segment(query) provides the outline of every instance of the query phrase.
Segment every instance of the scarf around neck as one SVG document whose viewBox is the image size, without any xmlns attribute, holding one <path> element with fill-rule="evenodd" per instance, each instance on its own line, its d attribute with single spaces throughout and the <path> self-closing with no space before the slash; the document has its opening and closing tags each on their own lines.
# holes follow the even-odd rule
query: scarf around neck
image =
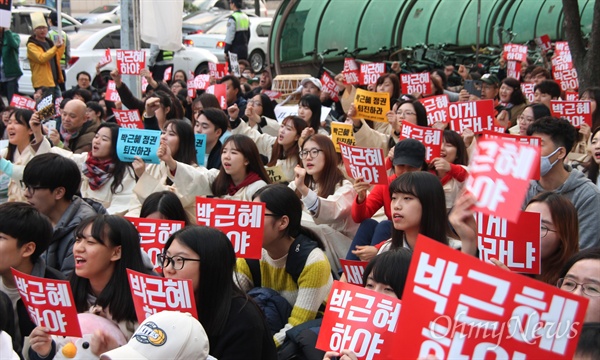
<svg viewBox="0 0 600 360">
<path fill-rule="evenodd" d="M 92 153 L 90 151 L 86 160 L 82 168 L 82 172 L 88 179 L 89 185 L 92 190 L 97 190 L 107 183 L 112 177 L 115 165 L 111 159 L 104 160 L 100 160 L 96 158 L 92 157 Z"/>
<path fill-rule="evenodd" d="M 254 172 L 250 172 L 244 179 L 241 183 L 236 186 L 233 182 L 230 183 L 227 190 L 229 196 L 233 196 L 236 193 L 242 188 L 262 179 L 258 174 Z"/>
</svg>

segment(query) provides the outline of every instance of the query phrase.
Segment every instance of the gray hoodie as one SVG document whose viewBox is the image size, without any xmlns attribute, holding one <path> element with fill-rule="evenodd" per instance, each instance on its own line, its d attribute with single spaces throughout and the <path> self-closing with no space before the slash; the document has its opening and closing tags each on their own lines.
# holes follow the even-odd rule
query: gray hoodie
<svg viewBox="0 0 600 360">
<path fill-rule="evenodd" d="M 600 246 L 600 189 L 596 186 L 581 172 L 565 164 L 565 169 L 570 172 L 569 176 L 565 183 L 555 190 L 553 192 L 563 195 L 571 201 L 576 209 L 578 214 L 579 224 L 579 241 L 580 249 L 584 249 L 593 247 Z M 536 195 L 545 191 L 538 181 L 532 180 L 527 193 L 525 204 Z"/>
</svg>

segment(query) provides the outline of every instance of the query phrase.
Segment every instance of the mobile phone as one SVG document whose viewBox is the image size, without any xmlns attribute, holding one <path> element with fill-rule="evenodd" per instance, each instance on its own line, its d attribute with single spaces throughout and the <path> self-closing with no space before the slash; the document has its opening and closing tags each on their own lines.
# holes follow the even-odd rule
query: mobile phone
<svg viewBox="0 0 600 360">
<path fill-rule="evenodd" d="M 56 128 L 56 120 L 49 120 L 44 123 L 44 124 L 47 128 L 49 133 L 53 130 L 57 129 Z"/>
<path fill-rule="evenodd" d="M 478 80 L 465 80 L 464 84 L 464 88 L 469 94 L 474 95 L 480 98 L 481 97 L 482 81 Z"/>
</svg>

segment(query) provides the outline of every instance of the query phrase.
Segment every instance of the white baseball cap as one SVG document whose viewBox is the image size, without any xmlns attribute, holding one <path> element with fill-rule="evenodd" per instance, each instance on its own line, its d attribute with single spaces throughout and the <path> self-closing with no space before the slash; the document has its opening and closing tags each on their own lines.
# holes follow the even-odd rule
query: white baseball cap
<svg viewBox="0 0 600 360">
<path fill-rule="evenodd" d="M 308 78 L 306 78 L 302 80 L 301 85 L 303 86 L 309 82 L 310 82 L 316 86 L 319 90 L 322 90 L 322 84 L 320 80 L 316 78 L 312 77 Z"/>
<path fill-rule="evenodd" d="M 127 344 L 118 348 L 102 354 L 100 359 L 110 360 L 129 359 L 161 360 L 170 359 L 199 359 L 203 360 L 209 358 L 209 342 L 205 331 L 200 322 L 189 314 L 173 311 L 163 311 L 147 318 L 138 328 Z"/>
</svg>

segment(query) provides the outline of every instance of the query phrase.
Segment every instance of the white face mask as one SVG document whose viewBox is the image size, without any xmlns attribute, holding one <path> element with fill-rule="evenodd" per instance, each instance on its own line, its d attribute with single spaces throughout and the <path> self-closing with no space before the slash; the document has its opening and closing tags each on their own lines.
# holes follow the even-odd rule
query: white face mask
<svg viewBox="0 0 600 360">
<path fill-rule="evenodd" d="M 541 158 L 540 165 L 540 174 L 542 177 L 546 175 L 559 160 L 558 158 L 552 163 L 550 163 L 550 157 L 551 157 L 559 151 L 561 147 L 558 147 L 557 149 L 550 154 L 546 156 L 542 156 Z"/>
</svg>

